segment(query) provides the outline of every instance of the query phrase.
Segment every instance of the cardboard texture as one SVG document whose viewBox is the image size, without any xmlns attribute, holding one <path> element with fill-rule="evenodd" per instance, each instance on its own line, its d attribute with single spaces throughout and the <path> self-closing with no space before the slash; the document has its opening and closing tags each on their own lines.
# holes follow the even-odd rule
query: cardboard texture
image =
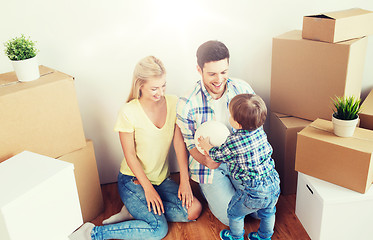
<svg viewBox="0 0 373 240">
<path fill-rule="evenodd" d="M 360 97 L 367 43 L 367 38 L 357 39 L 335 44 L 302 39 L 300 30 L 294 30 L 274 38 L 272 52 L 272 63 L 270 105 L 272 111 L 310 120 L 312 121 L 319 118 L 331 120 L 332 110 L 331 97 L 347 95 L 345 96 L 351 96 Z"/>
<path fill-rule="evenodd" d="M 275 165 L 278 172 L 280 176 L 281 193 L 285 195 L 290 194 L 296 193 L 297 185 L 297 173 L 295 170 L 295 165 L 296 143 L 297 133 L 311 123 L 311 121 L 306 120 L 290 116 L 272 112 L 270 116 L 270 123 L 269 140 L 273 148 L 273 154 L 272 156 L 275 161 Z"/>
<path fill-rule="evenodd" d="M 61 161 L 45 156 L 27 151 L 23 152 L 14 156 L 8 160 L 0 163 L 0 190 L 1 194 L 0 201 L 0 240 L 12 240 L 35 239 L 41 240 L 64 239 L 83 223 L 80 207 L 76 184 L 73 172 L 74 168 L 73 164 Z"/>
<path fill-rule="evenodd" d="M 335 184 L 361 193 L 366 193 L 372 184 L 373 178 L 373 131 L 356 127 L 353 137 L 345 138 L 334 135 L 333 130 L 332 122 L 327 120 L 317 119 L 304 129 L 298 133 L 297 140 L 295 170 L 303 173 Z"/>
<path fill-rule="evenodd" d="M 5 160 L 25 150 L 30 151 L 55 158 L 78 149 L 83 148 L 86 144 L 84 132 L 74 85 L 74 78 L 68 75 L 40 65 L 40 70 L 41 76 L 38 80 L 22 83 L 18 81 L 14 72 L 2 74 L 0 74 L 0 107 L 1 111 L 0 118 L 0 162 Z"/>
<path fill-rule="evenodd" d="M 302 38 L 316 40 L 333 43 L 362 37 L 373 34 L 373 12 L 359 8 L 351 9 L 308 16 L 303 17 L 303 21 Z"/>
<path fill-rule="evenodd" d="M 364 101 L 361 106 L 362 110 L 360 114 L 359 113 L 360 123 L 360 127 L 368 129 L 373 130 L 373 90 L 371 90 L 371 91 L 368 95 Z"/>
<path fill-rule="evenodd" d="M 373 187 L 365 194 L 361 194 L 325 181 L 300 173 L 298 173 L 298 188 L 296 198 L 296 204 L 295 213 L 312 240 L 350 239 L 371 239 L 373 234 L 372 222 L 373 210 Z"/>
<path fill-rule="evenodd" d="M 87 146 L 81 149 L 64 155 L 57 159 L 74 164 L 74 170 L 77 187 L 81 209 L 84 222 L 91 221 L 97 217 L 104 209 L 104 205 L 103 200 L 97 167 L 94 150 L 93 142 L 90 140 L 87 141 Z"/>
</svg>

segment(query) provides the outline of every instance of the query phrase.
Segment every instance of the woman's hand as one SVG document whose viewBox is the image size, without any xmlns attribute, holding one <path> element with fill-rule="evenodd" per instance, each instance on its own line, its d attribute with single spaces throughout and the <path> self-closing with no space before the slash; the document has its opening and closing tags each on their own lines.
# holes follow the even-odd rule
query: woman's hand
<svg viewBox="0 0 373 240">
<path fill-rule="evenodd" d="M 154 188 L 153 186 L 152 186 L 147 189 L 144 189 L 146 199 L 148 207 L 148 211 L 151 212 L 153 208 L 154 213 L 160 215 L 163 213 L 164 213 L 164 208 L 163 203 L 158 193 Z"/>
<path fill-rule="evenodd" d="M 178 193 L 178 198 L 182 201 L 182 205 L 184 208 L 184 206 L 188 209 L 192 204 L 193 199 L 193 195 L 191 187 L 189 182 L 180 180 L 180 183 Z"/>
</svg>

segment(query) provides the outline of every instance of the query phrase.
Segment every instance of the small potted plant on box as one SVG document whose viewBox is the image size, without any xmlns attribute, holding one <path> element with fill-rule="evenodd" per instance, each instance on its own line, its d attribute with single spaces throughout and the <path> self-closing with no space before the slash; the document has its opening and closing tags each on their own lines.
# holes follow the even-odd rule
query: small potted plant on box
<svg viewBox="0 0 373 240">
<path fill-rule="evenodd" d="M 361 112 L 361 108 L 360 104 L 361 100 L 352 96 L 350 97 L 335 97 L 335 99 L 332 99 L 333 105 L 334 106 L 332 118 L 334 134 L 341 137 L 349 137 L 353 136 L 356 127 L 358 123 L 359 118 L 358 114 Z"/>
<path fill-rule="evenodd" d="M 30 37 L 26 38 L 22 33 L 21 37 L 15 37 L 4 43 L 5 49 L 5 53 L 11 61 L 14 69 L 16 73 L 18 80 L 23 82 L 30 81 L 38 79 L 40 75 L 37 58 L 36 57 L 39 51 L 36 47 L 34 41 L 30 40 Z"/>
</svg>

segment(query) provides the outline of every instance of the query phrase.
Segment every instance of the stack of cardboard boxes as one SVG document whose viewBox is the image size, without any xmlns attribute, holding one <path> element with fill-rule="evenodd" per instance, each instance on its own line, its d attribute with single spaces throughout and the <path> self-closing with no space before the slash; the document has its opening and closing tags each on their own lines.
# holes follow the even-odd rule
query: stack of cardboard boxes
<svg viewBox="0 0 373 240">
<path fill-rule="evenodd" d="M 342 11 L 304 17 L 302 31 L 297 30 L 288 32 L 273 39 L 272 61 L 271 96 L 270 140 L 274 150 L 274 157 L 282 182 L 281 187 L 284 194 L 297 193 L 297 206 L 296 213 L 312 239 L 333 239 L 331 235 L 322 232 L 323 227 L 316 230 L 310 224 L 316 224 L 315 217 L 309 222 L 310 216 L 314 217 L 315 211 L 311 211 L 309 207 L 311 203 L 304 204 L 304 199 L 311 201 L 320 201 L 321 211 L 326 211 L 324 205 L 328 199 L 327 195 L 322 195 L 318 188 L 319 182 L 308 179 L 314 177 L 318 180 L 330 184 L 330 188 L 337 187 L 357 195 L 353 201 L 356 205 L 360 201 L 366 201 L 367 196 L 359 198 L 360 193 L 370 194 L 369 190 L 373 180 L 373 130 L 358 128 L 353 138 L 341 138 L 334 135 L 332 129 L 332 109 L 331 98 L 338 96 L 351 96 L 360 97 L 367 43 L 367 35 L 373 34 L 373 12 L 361 9 L 350 9 Z M 364 109 L 361 126 L 369 125 L 372 120 L 372 101 L 370 95 L 363 104 Z M 320 197 L 311 199 L 301 195 L 309 192 Z M 367 212 L 373 211 L 373 197 L 369 198 L 372 207 Z M 359 236 L 367 236 L 368 231 L 361 231 Z M 351 233 L 351 229 L 347 229 L 348 233 L 342 231 L 345 237 Z M 297 179 L 306 184 L 296 184 Z M 347 199 L 333 199 L 337 201 Z M 317 219 L 318 223 L 323 219 Z M 329 223 L 334 221 L 325 221 Z"/>
<path fill-rule="evenodd" d="M 44 66 L 40 66 L 41 77 L 37 80 L 23 83 L 18 82 L 15 72 L 0 74 L 0 163 L 26 150 L 39 154 L 69 162 L 74 164 L 74 170 L 83 220 L 88 221 L 93 220 L 103 209 L 103 201 L 92 140 L 86 140 L 84 132 L 74 85 L 74 78 L 66 74 Z"/>
</svg>

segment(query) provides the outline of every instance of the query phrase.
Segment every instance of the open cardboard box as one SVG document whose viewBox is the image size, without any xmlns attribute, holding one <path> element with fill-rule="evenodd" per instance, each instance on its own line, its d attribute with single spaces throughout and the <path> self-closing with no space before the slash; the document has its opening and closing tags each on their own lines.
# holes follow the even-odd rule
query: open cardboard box
<svg viewBox="0 0 373 240">
<path fill-rule="evenodd" d="M 271 81 L 270 102 L 271 110 L 275 112 L 289 115 L 313 121 L 318 118 L 331 120 L 332 116 L 332 109 L 331 98 L 337 96 L 351 96 L 360 97 L 365 61 L 367 42 L 367 38 L 356 39 L 335 44 L 309 40 L 302 38 L 300 30 L 294 30 L 273 38 Z"/>
<path fill-rule="evenodd" d="M 325 13 L 317 15 L 305 16 L 303 19 L 303 23 L 302 38 L 316 40 L 333 43 L 352 39 L 356 38 L 360 38 L 368 35 L 373 34 L 373 12 L 366 10 L 358 8 L 345 10 Z"/>
<path fill-rule="evenodd" d="M 296 193 L 297 185 L 297 173 L 295 170 L 295 163 L 296 145 L 297 133 L 303 129 L 311 123 L 311 121 L 306 120 L 287 115 L 272 112 L 270 116 L 270 123 L 269 140 L 273 148 L 273 154 L 272 156 L 275 162 L 276 168 L 280 176 L 281 192 L 284 195 Z"/>
</svg>

